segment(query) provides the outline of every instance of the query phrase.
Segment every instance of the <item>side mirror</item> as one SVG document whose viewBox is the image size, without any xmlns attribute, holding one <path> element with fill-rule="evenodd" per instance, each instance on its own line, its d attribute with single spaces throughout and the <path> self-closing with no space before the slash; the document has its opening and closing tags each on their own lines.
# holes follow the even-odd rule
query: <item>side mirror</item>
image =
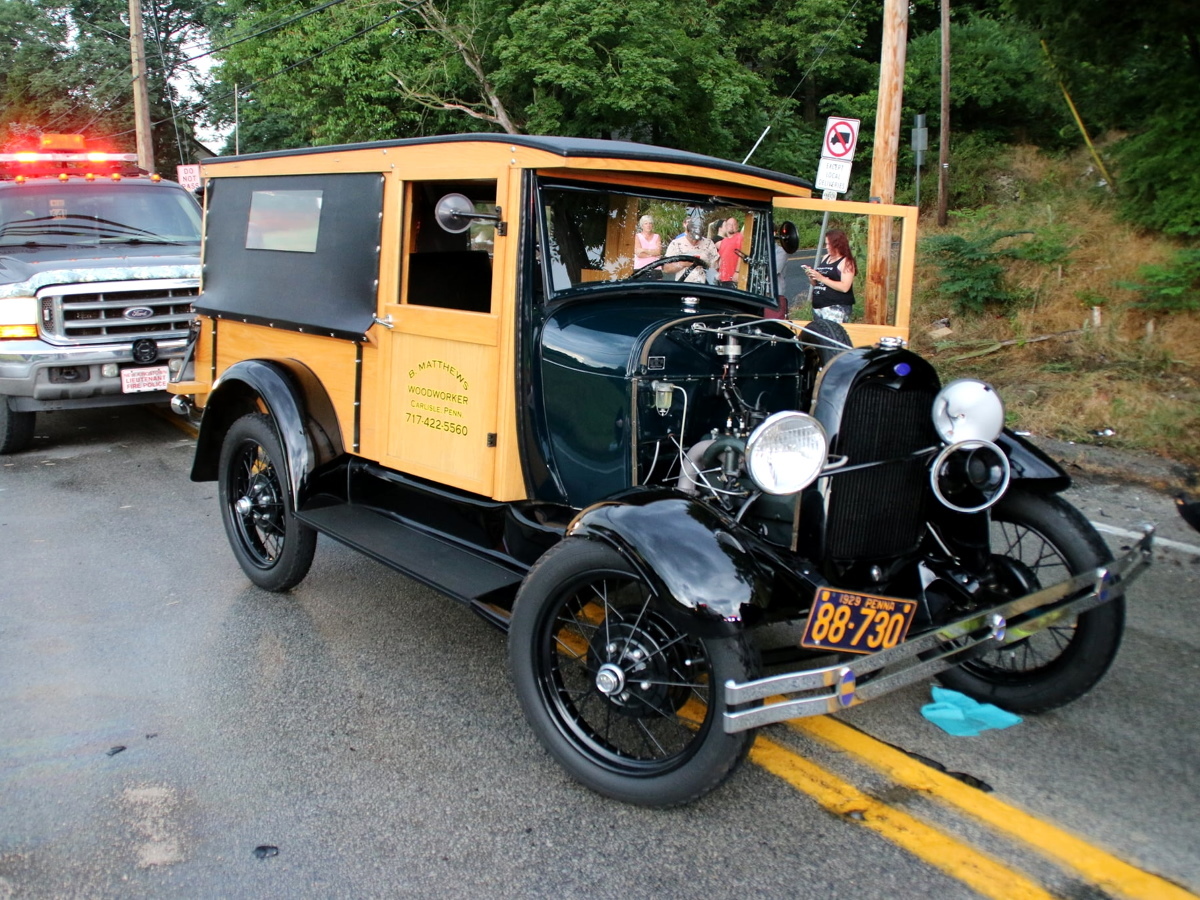
<svg viewBox="0 0 1200 900">
<path fill-rule="evenodd" d="M 499 223 L 501 219 L 500 210 L 498 206 L 495 213 L 483 213 L 476 211 L 474 202 L 461 193 L 451 193 L 440 198 L 435 207 L 435 218 L 439 226 L 448 233 L 461 233 L 467 230 L 474 220 L 487 220 Z"/>
<path fill-rule="evenodd" d="M 798 230 L 794 223 L 786 221 L 779 226 L 779 238 L 780 244 L 786 253 L 790 255 L 795 253 L 799 248 L 799 235 Z"/>
</svg>

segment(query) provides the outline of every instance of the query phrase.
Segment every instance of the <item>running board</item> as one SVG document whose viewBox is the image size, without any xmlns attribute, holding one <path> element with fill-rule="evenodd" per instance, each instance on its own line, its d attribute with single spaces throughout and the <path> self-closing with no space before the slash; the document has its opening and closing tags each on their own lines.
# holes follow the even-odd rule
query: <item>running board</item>
<svg viewBox="0 0 1200 900">
<path fill-rule="evenodd" d="M 491 559 L 463 545 L 388 517 L 367 507 L 339 504 L 307 509 L 296 513 L 296 518 L 320 532 L 408 576 L 456 599 L 468 603 L 486 619 L 500 627 L 493 596 L 513 595 L 524 577 L 524 572 Z M 488 602 L 479 603 L 485 596 Z"/>
</svg>

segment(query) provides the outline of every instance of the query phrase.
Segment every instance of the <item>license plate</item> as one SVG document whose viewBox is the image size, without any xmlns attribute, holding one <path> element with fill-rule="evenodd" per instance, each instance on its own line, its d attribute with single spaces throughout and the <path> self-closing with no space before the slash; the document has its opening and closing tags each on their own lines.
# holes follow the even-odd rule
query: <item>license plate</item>
<svg viewBox="0 0 1200 900">
<path fill-rule="evenodd" d="M 808 648 L 860 653 L 872 653 L 895 646 L 905 639 L 917 608 L 917 601 L 843 591 L 827 587 L 819 588 L 800 645 Z"/>
<path fill-rule="evenodd" d="M 123 393 L 166 390 L 169 382 L 169 375 L 168 366 L 133 367 L 122 369 L 120 373 Z"/>
</svg>

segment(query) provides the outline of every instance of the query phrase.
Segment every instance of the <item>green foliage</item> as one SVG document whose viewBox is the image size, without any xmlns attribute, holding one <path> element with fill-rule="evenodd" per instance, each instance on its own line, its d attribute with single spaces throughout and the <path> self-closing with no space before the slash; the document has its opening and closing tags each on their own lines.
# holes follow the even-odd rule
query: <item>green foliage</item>
<svg viewBox="0 0 1200 900">
<path fill-rule="evenodd" d="M 1006 239 L 1030 233 L 1021 231 L 997 231 L 981 230 L 969 238 L 959 234 L 934 235 L 923 240 L 924 247 L 939 268 L 942 280 L 941 291 L 952 298 L 958 312 L 981 312 L 993 305 L 1007 305 L 1019 298 L 1003 286 L 1005 270 L 1002 260 L 1015 258 L 1015 251 L 1013 245 L 995 246 Z"/>
<path fill-rule="evenodd" d="M 1169 265 L 1143 265 L 1137 273 L 1141 281 L 1134 283 L 1121 283 L 1117 286 L 1138 292 L 1142 297 L 1134 304 L 1150 311 L 1165 312 L 1200 312 L 1200 249 L 1188 248 L 1178 251 Z"/>
<path fill-rule="evenodd" d="M 1122 214 L 1143 227 L 1179 237 L 1200 238 L 1200 150 L 1195 137 L 1200 127 L 1200 99 L 1193 94 L 1191 98 L 1181 99 L 1149 118 L 1144 131 L 1122 140 L 1113 150 L 1119 165 L 1118 181 Z"/>
<path fill-rule="evenodd" d="M 964 21 L 952 22 L 950 30 L 951 58 L 951 120 L 956 131 L 996 140 L 1036 140 L 1044 145 L 1058 143 L 1059 129 L 1070 121 L 1035 34 L 1011 20 L 1002 20 L 970 10 Z M 941 81 L 940 75 L 941 29 L 914 36 L 908 47 L 904 103 L 914 113 L 937 113 L 940 109 Z"/>
</svg>

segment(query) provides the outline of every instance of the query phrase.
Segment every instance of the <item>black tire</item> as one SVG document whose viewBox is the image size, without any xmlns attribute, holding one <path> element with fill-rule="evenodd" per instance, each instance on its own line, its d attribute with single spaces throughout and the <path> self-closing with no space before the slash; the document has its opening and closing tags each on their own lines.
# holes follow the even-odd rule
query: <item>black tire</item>
<svg viewBox="0 0 1200 900">
<path fill-rule="evenodd" d="M 32 441 L 36 416 L 35 412 L 18 411 L 10 409 L 7 396 L 0 395 L 0 454 L 8 454 L 17 453 L 27 449 Z"/>
<path fill-rule="evenodd" d="M 841 324 L 820 318 L 815 318 L 803 327 L 800 340 L 815 346 L 822 367 L 826 365 L 836 356 L 853 346 L 849 335 Z"/>
<path fill-rule="evenodd" d="M 1124 628 L 1124 599 L 1120 598 L 937 676 L 943 685 L 1014 712 L 1036 713 L 1056 708 L 1079 698 L 1099 682 L 1117 654 Z M 1015 596 L 1059 582 L 1072 575 L 1104 565 L 1113 558 L 1104 541 L 1081 513 L 1060 497 L 1013 490 L 992 509 L 992 552 Z"/>
<path fill-rule="evenodd" d="M 524 714 L 544 747 L 576 781 L 608 797 L 646 807 L 669 807 L 693 801 L 723 783 L 747 755 L 754 731 L 726 735 L 721 724 L 725 708 L 720 689 L 727 679 L 746 680 L 757 667 L 750 660 L 750 649 L 742 636 L 700 640 L 678 630 L 656 610 L 649 588 L 620 555 L 606 544 L 570 537 L 548 552 L 529 573 L 517 598 L 509 635 L 509 665 Z"/>
<path fill-rule="evenodd" d="M 282 592 L 294 587 L 305 577 L 314 558 L 317 532 L 295 519 L 281 444 L 268 417 L 254 412 L 238 419 L 229 430 L 222 445 L 219 467 L 219 500 L 225 529 L 235 556 L 251 582 L 269 591 Z"/>
</svg>

